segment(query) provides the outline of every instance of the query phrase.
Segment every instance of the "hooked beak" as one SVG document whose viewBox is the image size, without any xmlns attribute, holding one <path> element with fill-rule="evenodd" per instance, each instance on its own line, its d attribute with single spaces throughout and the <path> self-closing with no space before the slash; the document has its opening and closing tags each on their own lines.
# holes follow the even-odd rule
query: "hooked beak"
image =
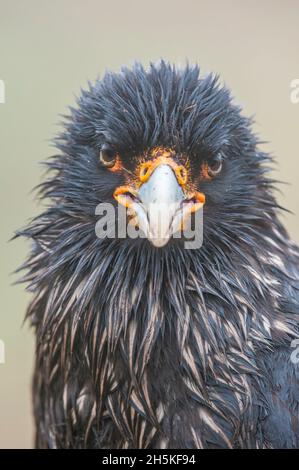
<svg viewBox="0 0 299 470">
<path fill-rule="evenodd" d="M 116 200 L 127 207 L 133 216 L 132 222 L 138 225 L 152 244 L 156 247 L 161 247 L 166 245 L 172 235 L 178 231 L 183 229 L 186 218 L 203 206 L 205 201 L 205 196 L 201 193 L 195 192 L 187 197 L 184 191 L 187 175 L 185 168 L 174 163 L 172 159 L 163 160 L 157 164 L 149 164 L 144 172 L 144 167 L 140 173 L 141 184 L 138 190 L 134 190 L 129 187 L 125 186 L 117 188 L 114 194 Z"/>
</svg>

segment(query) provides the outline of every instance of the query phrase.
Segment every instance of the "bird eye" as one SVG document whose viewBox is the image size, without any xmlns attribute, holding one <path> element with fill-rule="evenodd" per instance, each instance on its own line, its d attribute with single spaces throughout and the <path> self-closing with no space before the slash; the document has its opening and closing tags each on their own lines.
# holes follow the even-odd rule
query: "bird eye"
<svg viewBox="0 0 299 470">
<path fill-rule="evenodd" d="M 221 172 L 223 163 L 221 155 L 217 155 L 217 157 L 213 160 L 209 162 L 208 167 L 208 173 L 210 177 L 214 177 L 215 176 Z"/>
<path fill-rule="evenodd" d="M 116 161 L 117 153 L 115 149 L 111 147 L 106 144 L 104 144 L 101 149 L 100 154 L 100 160 L 103 165 L 109 168 L 113 167 L 115 165 Z"/>
</svg>

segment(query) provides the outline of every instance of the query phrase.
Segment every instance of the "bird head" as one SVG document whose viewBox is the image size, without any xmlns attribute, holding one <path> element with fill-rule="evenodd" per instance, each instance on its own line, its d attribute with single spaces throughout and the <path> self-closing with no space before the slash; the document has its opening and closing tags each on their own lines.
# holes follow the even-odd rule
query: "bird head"
<svg viewBox="0 0 299 470">
<path fill-rule="evenodd" d="M 247 224 L 252 212 L 247 208 L 255 206 L 260 197 L 258 181 L 263 173 L 259 166 L 264 157 L 256 152 L 256 140 L 250 130 L 250 120 L 241 116 L 239 108 L 233 104 L 228 90 L 220 86 L 215 75 L 200 76 L 198 67 L 187 67 L 181 70 L 163 62 L 145 69 L 139 63 L 131 69 L 124 69 L 119 73 L 108 73 L 80 96 L 77 109 L 73 109 L 67 129 L 58 144 L 65 154 L 62 173 L 64 193 L 86 213 L 100 202 L 115 204 L 127 208 L 127 222 L 140 229 L 150 243 L 156 247 L 164 247 L 170 241 L 180 244 L 180 239 L 174 241 L 175 234 L 185 226 L 199 210 L 204 209 L 204 237 L 215 237 L 223 229 L 240 228 L 240 223 Z"/>
</svg>

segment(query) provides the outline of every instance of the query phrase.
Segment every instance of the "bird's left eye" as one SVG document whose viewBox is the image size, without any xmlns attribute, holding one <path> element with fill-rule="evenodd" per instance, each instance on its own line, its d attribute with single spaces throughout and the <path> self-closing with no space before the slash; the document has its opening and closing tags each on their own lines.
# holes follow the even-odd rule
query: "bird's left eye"
<svg viewBox="0 0 299 470">
<path fill-rule="evenodd" d="M 115 165 L 117 156 L 117 153 L 115 149 L 111 147 L 106 144 L 104 144 L 101 149 L 100 154 L 100 160 L 103 165 L 109 168 L 113 167 Z"/>
<path fill-rule="evenodd" d="M 208 163 L 208 173 L 210 177 L 214 177 L 215 176 L 221 172 L 223 163 L 222 158 L 220 154 L 218 154 L 215 158 Z"/>
</svg>

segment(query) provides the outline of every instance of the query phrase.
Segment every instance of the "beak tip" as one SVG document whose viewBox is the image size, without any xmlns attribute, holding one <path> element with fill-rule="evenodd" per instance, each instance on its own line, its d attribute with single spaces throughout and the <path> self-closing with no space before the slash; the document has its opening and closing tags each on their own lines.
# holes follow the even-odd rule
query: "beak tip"
<svg viewBox="0 0 299 470">
<path fill-rule="evenodd" d="M 149 237 L 148 239 L 152 245 L 156 247 L 156 248 L 160 248 L 164 246 L 168 243 L 169 239 L 170 238 L 153 238 Z"/>
</svg>

